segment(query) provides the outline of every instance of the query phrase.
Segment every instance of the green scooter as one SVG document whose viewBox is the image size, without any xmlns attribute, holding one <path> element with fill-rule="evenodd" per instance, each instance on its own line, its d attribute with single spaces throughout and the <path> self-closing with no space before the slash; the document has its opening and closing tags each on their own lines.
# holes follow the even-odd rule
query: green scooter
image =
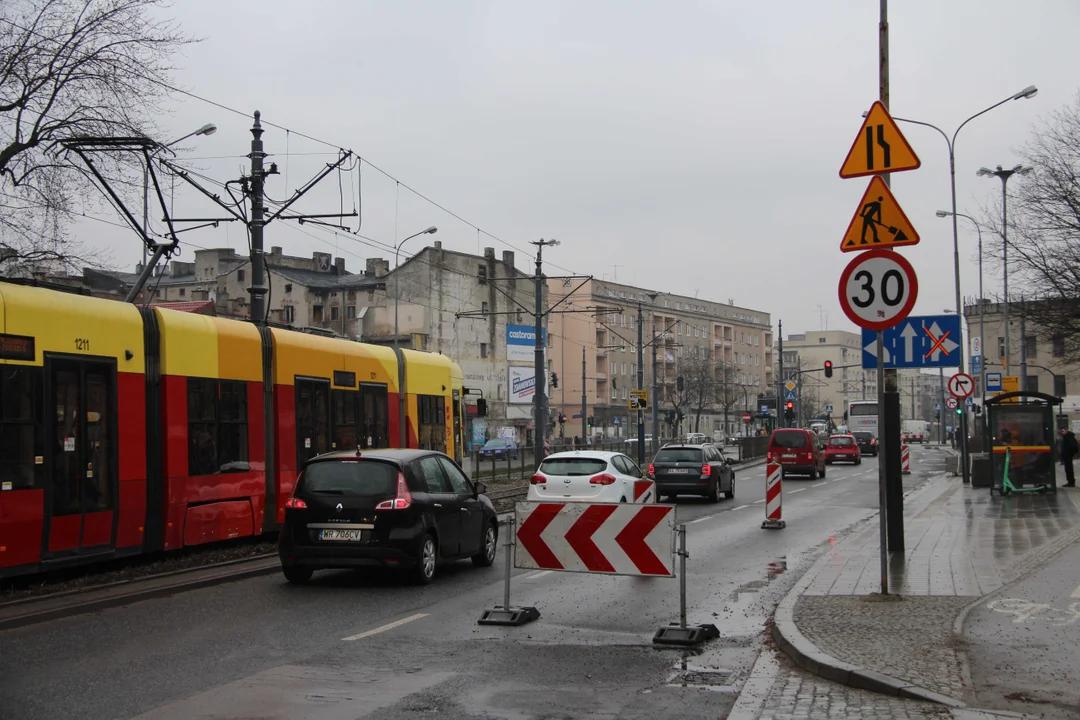
<svg viewBox="0 0 1080 720">
<path fill-rule="evenodd" d="M 1017 487 L 1013 485 L 1009 479 L 1009 472 L 1011 453 L 1011 448 L 1006 447 L 1002 484 L 999 492 L 1005 497 L 1013 493 L 1022 493 L 1037 492 L 1041 494 L 1045 493 L 1050 488 L 1045 484 L 1033 485 L 1029 487 Z M 991 484 L 991 494 L 993 494 L 994 487 Z"/>
</svg>

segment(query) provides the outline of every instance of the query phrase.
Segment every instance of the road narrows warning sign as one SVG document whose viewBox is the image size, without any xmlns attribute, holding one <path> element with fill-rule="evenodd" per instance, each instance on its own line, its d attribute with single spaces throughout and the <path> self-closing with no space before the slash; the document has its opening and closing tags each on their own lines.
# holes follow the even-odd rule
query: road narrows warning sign
<svg viewBox="0 0 1080 720">
<path fill-rule="evenodd" d="M 883 104 L 875 100 L 839 172 L 841 178 L 849 178 L 918 169 L 922 164 Z"/>
<path fill-rule="evenodd" d="M 842 252 L 851 252 L 879 248 L 915 245 L 919 243 L 919 235 L 894 197 L 889 188 L 880 177 L 875 176 L 870 182 L 841 241 L 840 248 Z"/>
</svg>

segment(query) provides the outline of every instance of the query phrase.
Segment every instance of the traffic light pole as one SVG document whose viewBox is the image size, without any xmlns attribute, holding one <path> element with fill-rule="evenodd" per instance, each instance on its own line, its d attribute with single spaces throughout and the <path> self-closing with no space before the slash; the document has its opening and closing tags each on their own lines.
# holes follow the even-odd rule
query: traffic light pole
<svg viewBox="0 0 1080 720">
<path fill-rule="evenodd" d="M 638 302 L 637 325 L 638 334 L 637 341 L 637 390 L 644 390 L 644 381 L 643 352 L 644 348 L 643 341 L 643 322 L 642 305 Z M 639 408 L 637 412 L 638 420 L 638 463 L 640 467 L 644 467 L 645 461 L 645 439 L 644 410 Z"/>
</svg>

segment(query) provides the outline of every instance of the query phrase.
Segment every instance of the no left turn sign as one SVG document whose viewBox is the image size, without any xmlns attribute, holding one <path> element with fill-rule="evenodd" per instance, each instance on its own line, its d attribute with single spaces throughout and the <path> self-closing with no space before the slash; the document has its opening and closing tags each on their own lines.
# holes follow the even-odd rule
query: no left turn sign
<svg viewBox="0 0 1080 720">
<path fill-rule="evenodd" d="M 859 327 L 871 330 L 884 330 L 894 326 L 907 317 L 915 305 L 918 292 L 918 283 L 914 269 L 904 257 L 893 251 L 878 249 L 861 253 L 850 262 L 841 275 L 839 285 L 839 297 L 841 306 L 848 318 Z"/>
<path fill-rule="evenodd" d="M 948 385 L 948 389 L 951 395 L 956 398 L 962 399 L 971 395 L 974 389 L 974 381 L 972 377 L 965 373 L 957 373 L 949 378 Z"/>
</svg>

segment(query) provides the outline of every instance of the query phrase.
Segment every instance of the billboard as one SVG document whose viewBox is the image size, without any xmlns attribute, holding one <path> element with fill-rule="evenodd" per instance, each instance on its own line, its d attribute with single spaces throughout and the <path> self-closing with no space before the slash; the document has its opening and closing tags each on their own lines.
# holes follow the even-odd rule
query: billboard
<svg viewBox="0 0 1080 720">
<path fill-rule="evenodd" d="M 506 355 L 508 361 L 532 361 L 535 357 L 535 327 L 527 325 L 506 324 Z M 546 329 L 542 329 L 542 343 L 546 343 Z"/>
<path fill-rule="evenodd" d="M 509 366 L 509 404 L 528 404 L 534 401 L 536 388 L 534 367 Z M 545 377 L 544 391 L 547 391 Z"/>
</svg>

